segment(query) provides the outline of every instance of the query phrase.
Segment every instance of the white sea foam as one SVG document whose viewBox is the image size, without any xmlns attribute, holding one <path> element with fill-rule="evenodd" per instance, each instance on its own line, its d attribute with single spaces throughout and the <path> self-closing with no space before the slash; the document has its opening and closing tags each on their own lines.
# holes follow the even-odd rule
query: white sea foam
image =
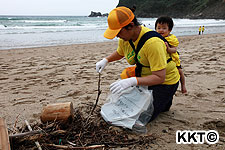
<svg viewBox="0 0 225 150">
<path fill-rule="evenodd" d="M 0 29 L 5 29 L 6 27 L 4 25 L 0 25 Z"/>
<path fill-rule="evenodd" d="M 104 32 L 107 28 L 107 17 L 102 17 L 94 18 L 96 17 L 68 16 L 34 16 L 36 17 L 22 16 L 17 17 L 15 16 L 0 16 L 0 49 L 7 49 L 14 48 L 42 46 L 57 45 L 73 44 L 80 43 L 87 43 L 109 41 L 103 37 Z M 174 34 L 177 36 L 198 34 L 198 27 L 204 25 L 205 27 L 205 34 L 214 33 L 225 32 L 225 20 L 205 19 L 173 19 L 175 25 L 172 32 Z M 144 24 L 149 28 L 154 29 L 156 18 L 138 18 L 139 21 Z"/>
<path fill-rule="evenodd" d="M 51 22 L 55 23 L 58 23 L 67 22 L 67 20 L 24 20 L 25 23 L 53 23 Z"/>
</svg>

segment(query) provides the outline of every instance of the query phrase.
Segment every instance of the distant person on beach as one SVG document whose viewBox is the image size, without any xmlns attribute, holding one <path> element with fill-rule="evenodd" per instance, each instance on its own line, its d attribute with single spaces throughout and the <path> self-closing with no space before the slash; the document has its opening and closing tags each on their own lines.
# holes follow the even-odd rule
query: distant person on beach
<svg viewBox="0 0 225 150">
<path fill-rule="evenodd" d="M 206 27 L 202 26 L 202 35 L 203 35 L 205 28 Z"/>
<path fill-rule="evenodd" d="M 201 35 L 201 25 L 199 28 L 199 35 Z"/>
<path fill-rule="evenodd" d="M 180 77 L 178 70 L 174 61 L 167 62 L 168 59 L 171 58 L 169 53 L 167 52 L 167 48 L 165 44 L 164 39 L 161 35 L 156 32 L 151 30 L 148 28 L 141 25 L 137 20 L 133 12 L 129 8 L 125 7 L 117 7 L 110 12 L 108 18 L 108 27 L 104 34 L 104 37 L 110 39 L 117 37 L 119 38 L 117 50 L 110 55 L 100 61 L 96 63 L 96 72 L 101 73 L 108 63 L 114 61 L 119 60 L 125 57 L 127 61 L 130 65 L 136 65 L 135 77 L 131 77 L 114 82 L 110 86 L 110 91 L 113 93 L 119 93 L 124 90 L 130 87 L 139 85 L 144 86 L 148 86 L 148 90 L 153 90 L 153 94 L 154 102 L 153 100 L 154 111 L 151 120 L 155 119 L 161 112 L 169 111 L 172 104 L 173 97 L 178 88 Z M 136 55 L 137 46 L 140 41 L 144 35 L 155 33 L 158 37 L 155 36 L 147 39 L 138 53 Z"/>
<path fill-rule="evenodd" d="M 171 18 L 167 16 L 162 16 L 157 19 L 155 23 L 155 27 L 156 31 L 162 35 L 168 42 L 169 43 L 165 42 L 165 43 L 167 47 L 167 52 L 171 54 L 172 59 L 176 64 L 177 68 L 179 71 L 180 76 L 181 88 L 182 93 L 187 93 L 187 90 L 185 84 L 185 77 L 181 67 L 179 56 L 177 49 L 179 42 L 176 36 L 172 34 L 171 33 L 172 29 L 174 25 L 172 18 Z"/>
</svg>

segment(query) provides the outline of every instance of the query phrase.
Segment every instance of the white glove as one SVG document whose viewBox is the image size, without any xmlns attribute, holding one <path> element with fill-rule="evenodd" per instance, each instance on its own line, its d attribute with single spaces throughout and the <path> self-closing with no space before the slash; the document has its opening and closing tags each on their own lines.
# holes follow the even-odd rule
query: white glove
<svg viewBox="0 0 225 150">
<path fill-rule="evenodd" d="M 100 61 L 96 63 L 96 71 L 99 73 L 103 72 L 102 71 L 108 63 L 108 60 L 105 58 Z"/>
<path fill-rule="evenodd" d="M 122 92 L 124 90 L 131 86 L 135 86 L 139 83 L 138 82 L 136 77 L 133 77 L 129 78 L 118 81 L 115 82 L 110 85 L 110 90 L 113 94 L 117 93 L 118 94 Z"/>
</svg>

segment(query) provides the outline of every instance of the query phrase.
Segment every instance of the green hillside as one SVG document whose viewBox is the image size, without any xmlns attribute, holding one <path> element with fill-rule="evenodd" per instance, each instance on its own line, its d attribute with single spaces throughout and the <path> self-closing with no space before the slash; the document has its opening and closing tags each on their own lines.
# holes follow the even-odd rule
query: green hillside
<svg viewBox="0 0 225 150">
<path fill-rule="evenodd" d="M 210 18 L 221 19 L 225 19 L 225 0 L 120 0 L 118 6 L 123 6 L 132 7 L 135 5 L 137 9 L 136 8 L 135 14 L 139 17 L 157 17 L 161 15 L 168 15 L 175 18 Z"/>
</svg>

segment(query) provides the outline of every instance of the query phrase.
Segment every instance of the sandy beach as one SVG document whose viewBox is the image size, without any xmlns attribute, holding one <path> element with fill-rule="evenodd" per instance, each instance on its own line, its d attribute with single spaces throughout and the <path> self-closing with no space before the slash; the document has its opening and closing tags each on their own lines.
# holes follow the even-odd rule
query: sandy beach
<svg viewBox="0 0 225 150">
<path fill-rule="evenodd" d="M 97 94 L 98 76 L 95 69 L 95 63 L 110 54 L 117 48 L 117 42 L 103 42 L 105 43 L 82 44 L 63 46 L 31 48 L 8 50 L 0 50 L 0 117 L 4 117 L 9 128 L 22 125 L 25 119 L 31 122 L 39 120 L 40 114 L 43 106 L 53 103 L 66 102 L 72 102 L 75 107 L 91 102 L 95 102 Z M 188 94 L 182 94 L 179 87 L 175 97 L 170 111 L 162 114 L 155 120 L 147 125 L 148 133 L 154 134 L 158 137 L 152 146 L 152 149 L 188 149 L 192 150 L 203 149 L 224 149 L 225 145 L 225 33 L 215 34 L 177 37 L 180 42 L 179 49 L 181 62 L 186 79 L 186 83 Z M 220 138 L 219 142 L 213 145 L 205 144 L 176 145 L 176 130 L 214 130 L 218 131 Z M 111 63 L 106 67 L 101 76 L 101 93 L 98 105 L 102 105 L 106 99 L 109 91 L 109 85 L 118 79 L 120 74 L 125 67 L 128 65 L 124 58 L 123 60 Z"/>
</svg>

